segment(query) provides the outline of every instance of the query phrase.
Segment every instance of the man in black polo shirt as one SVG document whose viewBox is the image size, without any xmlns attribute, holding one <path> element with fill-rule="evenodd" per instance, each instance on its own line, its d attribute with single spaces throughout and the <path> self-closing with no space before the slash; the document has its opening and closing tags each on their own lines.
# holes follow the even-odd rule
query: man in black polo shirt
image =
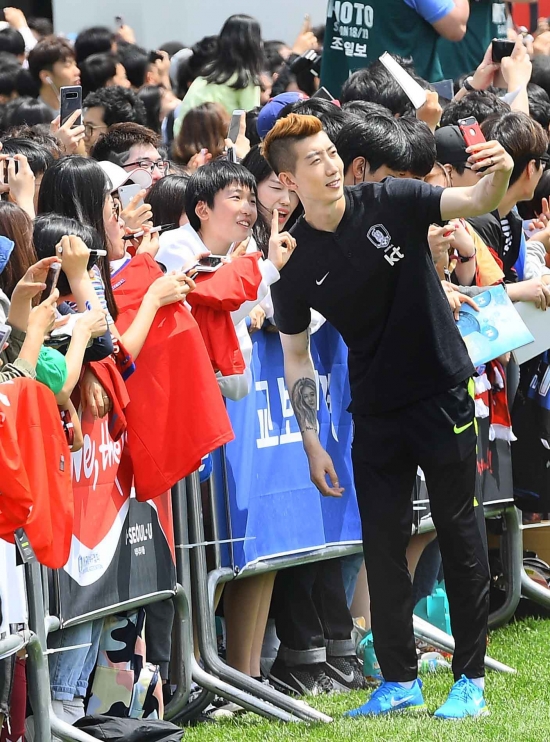
<svg viewBox="0 0 550 742">
<path fill-rule="evenodd" d="M 439 535 L 456 646 L 453 667 L 456 682 L 445 704 L 435 714 L 443 719 L 486 714 L 483 685 L 489 586 L 488 564 L 474 512 L 476 441 L 471 377 L 474 371 L 431 259 L 427 241 L 429 224 L 486 213 L 497 207 L 507 188 L 513 161 L 496 141 L 477 145 L 470 157 L 472 169 L 487 167 L 486 176 L 470 188 L 439 189 L 415 180 L 393 178 L 343 189 L 343 162 L 316 117 L 292 115 L 278 121 L 263 143 L 263 153 L 283 184 L 298 193 L 305 212 L 292 231 L 298 245 L 272 289 L 276 324 L 280 331 L 285 357 L 285 375 L 309 462 L 311 478 L 323 495 L 339 497 L 342 491 L 331 459 L 318 439 L 315 406 L 303 404 L 304 379 L 315 379 L 309 348 L 310 307 L 318 310 L 338 329 L 349 348 L 349 370 L 355 431 L 352 455 L 371 599 L 371 614 L 375 648 L 385 682 L 353 716 L 424 709 L 412 624 L 412 593 L 405 552 L 411 532 L 412 512 L 411 493 L 419 464 L 424 471 L 430 495 L 432 515 Z"/>
</svg>

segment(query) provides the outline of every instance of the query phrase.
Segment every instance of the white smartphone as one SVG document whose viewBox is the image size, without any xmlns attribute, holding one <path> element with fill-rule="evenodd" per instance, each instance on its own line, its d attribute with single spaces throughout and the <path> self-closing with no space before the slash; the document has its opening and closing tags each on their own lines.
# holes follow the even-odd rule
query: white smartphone
<svg viewBox="0 0 550 742">
<path fill-rule="evenodd" d="M 123 211 L 127 207 L 130 201 L 143 189 L 139 184 L 131 184 L 127 185 L 119 186 L 118 192 Z M 143 198 L 137 203 L 136 208 L 144 204 Z"/>
<path fill-rule="evenodd" d="M 232 117 L 228 131 L 228 139 L 235 143 L 240 131 L 241 115 L 247 113 L 243 110 L 238 109 L 233 111 Z"/>
<path fill-rule="evenodd" d="M 3 350 L 4 346 L 8 341 L 12 330 L 11 326 L 4 324 L 0 324 L 0 352 Z"/>
</svg>

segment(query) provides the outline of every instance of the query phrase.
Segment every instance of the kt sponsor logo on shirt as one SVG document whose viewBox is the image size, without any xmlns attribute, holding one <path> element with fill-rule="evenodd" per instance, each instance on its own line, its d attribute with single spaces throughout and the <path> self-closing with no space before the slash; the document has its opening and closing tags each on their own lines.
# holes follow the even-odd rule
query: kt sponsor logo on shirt
<svg viewBox="0 0 550 742">
<path fill-rule="evenodd" d="M 391 244 L 391 235 L 385 226 L 381 224 L 371 226 L 367 233 L 368 239 L 379 249 L 383 249 L 385 254 L 384 255 L 385 260 L 393 267 L 398 261 L 405 257 L 403 253 L 402 253 L 400 248 Z"/>
</svg>

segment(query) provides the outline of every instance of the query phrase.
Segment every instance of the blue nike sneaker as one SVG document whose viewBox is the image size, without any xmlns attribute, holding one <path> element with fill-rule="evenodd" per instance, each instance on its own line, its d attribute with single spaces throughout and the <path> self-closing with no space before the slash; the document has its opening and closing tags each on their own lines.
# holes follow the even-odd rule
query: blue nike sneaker
<svg viewBox="0 0 550 742">
<path fill-rule="evenodd" d="M 422 712 L 426 710 L 426 707 L 422 693 L 422 682 L 418 678 L 411 689 L 404 688 L 400 683 L 390 682 L 383 682 L 381 686 L 373 692 L 369 700 L 364 705 L 345 714 L 346 717 L 369 716 L 376 716 L 394 712 Z"/>
<path fill-rule="evenodd" d="M 434 713 L 435 718 L 452 720 L 473 717 L 488 716 L 490 713 L 485 702 L 482 689 L 464 675 L 453 685 L 446 702 Z"/>
</svg>

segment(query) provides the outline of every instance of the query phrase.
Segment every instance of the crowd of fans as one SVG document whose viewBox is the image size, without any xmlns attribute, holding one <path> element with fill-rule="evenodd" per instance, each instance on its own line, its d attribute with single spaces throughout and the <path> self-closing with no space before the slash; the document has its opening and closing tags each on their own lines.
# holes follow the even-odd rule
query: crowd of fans
<svg viewBox="0 0 550 742">
<path fill-rule="evenodd" d="M 293 142 L 324 132 L 330 140 L 333 177 L 348 186 L 411 179 L 447 189 L 471 189 L 491 177 L 493 164 L 514 162 L 506 193 L 486 214 L 466 209 L 444 223 L 433 223 L 425 236 L 450 317 L 486 287 L 502 283 L 512 301 L 532 302 L 543 311 L 550 306 L 550 179 L 547 172 L 550 129 L 550 64 L 542 27 L 539 42 L 509 29 L 516 42 L 510 55 L 494 64 L 489 46 L 475 69 L 461 69 L 452 101 L 440 100 L 430 84 L 415 73 L 414 59 L 399 60 L 427 92 L 425 104 L 417 110 L 380 61 L 358 70 L 331 96 L 318 95 L 324 29 L 304 24 L 293 45 L 263 38 L 258 21 L 246 15 L 230 16 L 219 33 L 189 47 L 173 41 L 151 52 L 139 46 L 130 27 L 81 30 L 73 44 L 56 35 L 46 19 L 27 20 L 16 8 L 5 8 L 6 27 L 0 30 L 0 319 L 11 333 L 1 352 L 0 382 L 31 380 L 50 389 L 72 453 L 83 447 L 81 417 L 108 418 L 112 435 L 122 410 L 133 405 L 129 375 L 145 387 L 154 381 L 139 374 L 140 358 L 165 318 L 193 317 L 204 341 L 186 355 L 187 373 L 209 389 L 208 403 L 219 434 L 204 430 L 199 458 L 231 437 L 222 399 L 240 400 L 251 392 L 252 338 L 255 332 L 277 332 L 278 318 L 289 328 L 293 322 L 270 297 L 288 262 L 299 251 L 306 197 L 286 171 L 294 169 L 277 147 L 276 136 L 294 136 Z M 357 618 L 362 617 L 362 636 L 370 631 L 369 595 L 363 557 L 348 557 L 256 576 L 227 585 L 223 597 L 228 664 L 285 692 L 301 695 L 365 688 L 381 680 L 365 670 L 356 653 Z M 84 700 L 98 650 L 101 620 L 52 634 L 52 646 L 91 646 L 84 651 L 71 650 L 51 655 L 52 698 L 57 715 L 71 723 L 85 715 Z M 170 606 L 148 614 L 148 660 L 160 666 L 165 694 L 169 699 L 172 611 Z M 412 538 L 406 554 L 411 575 L 422 558 L 430 562 L 415 586 L 415 601 L 431 592 L 442 563 L 432 534 Z M 466 144 L 458 122 L 473 115 L 487 140 L 499 145 L 483 171 Z M 281 646 L 268 676 L 262 677 L 261 650 L 270 610 Z M 508 354 L 492 362 L 500 380 L 508 376 L 508 401 L 523 380 Z M 60 88 L 82 85 L 82 109 L 60 120 Z M 119 279 L 130 272 L 138 299 L 130 309 Z M 238 135 L 227 138 L 233 111 L 241 111 Z M 326 319 L 313 310 L 307 333 L 315 333 Z M 222 268 L 209 274 L 201 270 L 212 256 L 222 259 Z M 494 376 L 489 368 L 477 370 L 481 386 Z M 134 183 L 137 192 L 125 202 L 121 189 Z M 172 413 L 179 398 L 166 386 Z M 27 740 L 33 739 L 32 721 L 27 720 Z M 275 297 L 285 303 L 282 287 Z"/>
</svg>

